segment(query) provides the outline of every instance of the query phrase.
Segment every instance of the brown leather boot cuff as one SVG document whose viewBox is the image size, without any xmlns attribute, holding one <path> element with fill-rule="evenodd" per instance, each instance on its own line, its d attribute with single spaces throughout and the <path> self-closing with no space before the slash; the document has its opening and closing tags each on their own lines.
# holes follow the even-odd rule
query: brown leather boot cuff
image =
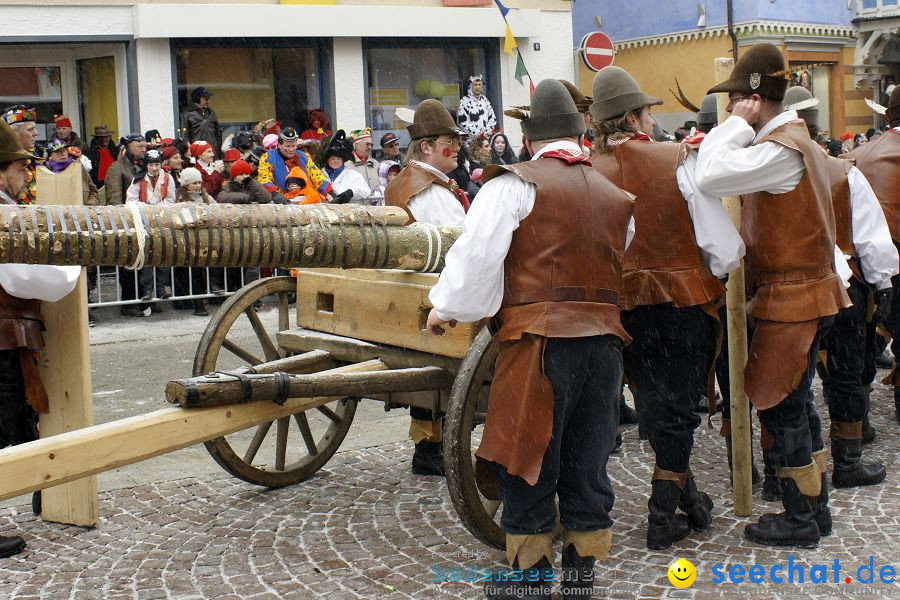
<svg viewBox="0 0 900 600">
<path fill-rule="evenodd" d="M 827 448 L 823 448 L 823 449 L 812 453 L 813 460 L 816 464 L 819 469 L 820 473 L 825 473 L 827 470 L 827 464 L 828 460 L 829 452 Z"/>
<path fill-rule="evenodd" d="M 442 441 L 442 429 L 440 420 L 430 421 L 411 418 L 409 434 L 412 441 L 417 444 L 423 440 L 436 443 Z"/>
<path fill-rule="evenodd" d="M 563 541 L 563 549 L 569 545 L 573 545 L 578 555 L 583 558 L 592 557 L 598 561 L 602 561 L 606 559 L 611 548 L 612 536 L 612 532 L 611 528 L 593 531 L 583 532 L 564 530 Z"/>
<path fill-rule="evenodd" d="M 521 569 L 527 569 L 538 563 L 542 557 L 546 557 L 549 562 L 553 565 L 553 541 L 552 534 L 537 534 L 523 535 L 506 533 L 506 550 L 508 562 L 511 567 L 516 566 Z"/>
<path fill-rule="evenodd" d="M 723 417 L 720 432 L 720 437 L 730 437 L 731 431 L 731 423 L 730 419 L 724 419 Z"/>
<path fill-rule="evenodd" d="M 820 495 L 822 479 L 820 469 L 814 460 L 810 464 L 802 467 L 777 467 L 776 470 L 777 477 L 781 479 L 791 479 L 795 481 L 800 492 L 805 495 L 816 497 Z"/>
<path fill-rule="evenodd" d="M 837 438 L 850 440 L 862 438 L 862 421 L 852 422 L 846 422 L 832 421 L 831 423 L 830 434 L 832 438 Z"/>
<path fill-rule="evenodd" d="M 690 475 L 690 470 L 683 472 L 675 472 L 662 469 L 657 465 L 654 470 L 652 480 L 665 480 L 674 482 L 679 488 L 683 490 L 685 482 Z"/>
</svg>

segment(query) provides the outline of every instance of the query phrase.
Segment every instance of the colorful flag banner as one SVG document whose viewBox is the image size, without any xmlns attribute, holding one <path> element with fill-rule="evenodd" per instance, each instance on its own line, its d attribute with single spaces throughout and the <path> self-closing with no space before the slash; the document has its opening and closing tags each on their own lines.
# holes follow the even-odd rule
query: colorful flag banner
<svg viewBox="0 0 900 600">
<path fill-rule="evenodd" d="M 504 48 L 503 49 L 504 53 L 516 57 L 515 77 L 520 84 L 524 85 L 523 77 L 528 77 L 529 81 L 530 92 L 533 93 L 534 89 L 534 82 L 526 68 L 520 50 L 519 50 L 514 36 L 507 20 L 509 9 L 499 0 L 494 0 L 504 20 L 505 26 Z"/>
<path fill-rule="evenodd" d="M 509 11 L 509 9 L 503 5 L 500 1 L 501 0 L 494 0 L 504 19 L 505 20 Z"/>
<path fill-rule="evenodd" d="M 504 52 L 509 55 L 513 57 L 513 49 L 517 49 L 517 44 L 508 23 L 507 23 L 505 27 Z"/>
</svg>

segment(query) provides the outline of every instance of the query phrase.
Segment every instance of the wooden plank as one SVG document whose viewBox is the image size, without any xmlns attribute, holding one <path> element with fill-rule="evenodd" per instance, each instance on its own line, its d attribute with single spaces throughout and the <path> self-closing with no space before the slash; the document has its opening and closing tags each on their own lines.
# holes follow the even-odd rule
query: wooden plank
<svg viewBox="0 0 900 600">
<path fill-rule="evenodd" d="M 481 325 L 477 323 L 460 323 L 442 336 L 433 336 L 424 327 L 431 306 L 428 296 L 431 286 L 371 278 L 359 279 L 346 274 L 306 272 L 298 274 L 297 322 L 301 327 L 399 347 L 413 349 L 456 358 L 464 357 Z"/>
<path fill-rule="evenodd" d="M 133 463 L 252 427 L 261 423 L 281 418 L 331 402 L 337 398 L 289 398 L 284 406 L 263 402 L 199 409 L 168 408 L 149 413 L 75 431 L 0 450 L 0 499 L 6 499 Z M 384 363 L 369 362 L 364 364 L 354 364 L 332 369 L 327 373 L 348 373 L 385 370 Z"/>
<path fill-rule="evenodd" d="M 439 273 L 425 273 L 413 271 L 378 269 L 352 269 L 330 268 L 305 268 L 297 270 L 298 274 L 308 273 L 346 277 L 371 281 L 399 283 L 430 286 L 437 284 Z"/>
<path fill-rule="evenodd" d="M 40 434 L 43 438 L 72 431 L 93 425 L 92 386 L 87 318 L 87 299 L 86 276 L 83 270 L 75 289 L 66 297 L 56 303 L 42 302 L 42 319 L 46 329 L 44 333 L 45 348 L 41 353 L 41 378 L 48 392 L 50 413 L 40 416 Z M 42 518 L 47 521 L 90 527 L 99 525 L 99 510 L 97 480 L 92 476 L 42 491 Z M 41 167 L 38 177 L 38 202 L 42 205 L 82 205 L 82 178 L 80 165 L 76 163 L 58 176 Z"/>
</svg>

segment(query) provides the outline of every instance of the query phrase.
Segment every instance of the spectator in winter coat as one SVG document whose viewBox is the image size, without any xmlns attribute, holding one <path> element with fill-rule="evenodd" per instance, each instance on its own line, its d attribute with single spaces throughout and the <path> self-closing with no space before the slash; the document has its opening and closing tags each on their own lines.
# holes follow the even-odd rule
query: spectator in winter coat
<svg viewBox="0 0 900 600">
<path fill-rule="evenodd" d="M 223 154 L 223 167 L 222 171 L 223 179 L 226 180 L 230 178 L 230 170 L 233 163 L 241 158 L 240 151 L 234 148 L 226 150 Z"/>
<path fill-rule="evenodd" d="M 388 132 L 383 135 L 380 141 L 381 153 L 381 160 L 387 160 L 396 162 L 402 164 L 403 160 L 401 153 L 399 137 L 392 132 Z M 385 185 L 383 181 L 380 184 Z"/>
<path fill-rule="evenodd" d="M 266 152 L 261 158 L 258 174 L 258 181 L 271 193 L 279 193 L 283 195 L 287 192 L 286 179 L 291 170 L 297 166 L 301 167 L 320 195 L 326 197 L 333 193 L 332 184 L 326 175 L 306 153 L 298 149 L 299 136 L 293 128 L 286 128 L 279 135 L 277 147 Z"/>
<path fill-rule="evenodd" d="M 324 199 L 310 182 L 306 173 L 301 166 L 296 166 L 291 169 L 286 179 L 286 191 L 283 196 L 289 203 L 304 205 L 321 203 Z"/>
<path fill-rule="evenodd" d="M 391 160 L 383 160 L 379 166 L 379 177 L 383 184 L 378 186 L 372 193 L 371 200 L 377 199 L 379 204 L 383 204 L 384 192 L 387 186 L 396 176 L 402 169 L 402 165 L 398 162 Z"/>
<path fill-rule="evenodd" d="M 162 169 L 171 175 L 175 183 L 176 189 L 179 184 L 179 178 L 184 162 L 182 156 L 176 147 L 172 146 L 168 146 L 161 149 Z"/>
<path fill-rule="evenodd" d="M 367 128 L 352 132 L 353 140 L 353 151 L 351 160 L 346 163 L 346 166 L 360 174 L 366 181 L 370 191 L 380 185 L 378 174 L 379 162 L 371 157 L 372 147 L 372 138 L 371 129 Z"/>
<path fill-rule="evenodd" d="M 501 132 L 496 132 L 490 139 L 490 164 L 507 165 L 517 163 L 518 160 L 509 143 L 507 136 Z"/>
<path fill-rule="evenodd" d="M 194 160 L 194 166 L 201 174 L 203 181 L 203 187 L 207 194 L 215 199 L 221 190 L 224 179 L 221 170 L 223 165 L 215 163 L 215 153 L 213 148 L 208 142 L 202 141 L 191 143 L 190 152 Z"/>
<path fill-rule="evenodd" d="M 157 150 L 149 150 L 145 157 L 144 170 L 136 174 L 135 178 L 126 193 L 126 201 L 144 203 L 152 205 L 163 204 L 171 204 L 175 202 L 176 186 L 173 177 L 162 168 L 162 154 Z"/>
<path fill-rule="evenodd" d="M 95 206 L 100 205 L 100 199 L 98 191 L 91 180 L 89 173 L 80 162 L 69 153 L 64 141 L 58 138 L 54 138 L 47 146 L 48 156 L 45 166 L 52 172 L 57 174 L 64 171 L 74 164 L 80 169 L 82 177 L 83 204 L 89 206 Z"/>
<path fill-rule="evenodd" d="M 321 108 L 309 110 L 309 128 L 303 131 L 300 138 L 319 141 L 328 136 L 332 135 L 330 128 L 330 122 L 326 114 Z"/>
<path fill-rule="evenodd" d="M 98 189 L 103 187 L 106 176 L 110 167 L 116 160 L 119 153 L 119 147 L 112 139 L 111 133 L 109 129 L 106 125 L 99 125 L 94 128 L 94 133 L 88 148 L 84 150 L 84 155 L 91 160 L 93 167 L 90 173 L 93 182 Z"/>
<path fill-rule="evenodd" d="M 56 138 L 61 139 L 68 147 L 75 147 L 83 151 L 84 149 L 84 142 L 73 129 L 71 121 L 67 115 L 58 115 L 54 117 L 56 129 Z"/>
<path fill-rule="evenodd" d="M 105 183 L 107 204 L 112 205 L 124 204 L 127 190 L 136 175 L 137 171 L 141 169 L 146 152 L 146 143 L 143 136 L 137 133 L 126 136 L 122 141 L 123 148 L 117 161 L 107 171 Z"/>
<path fill-rule="evenodd" d="M 272 195 L 252 175 L 252 168 L 248 162 L 238 159 L 230 166 L 230 179 L 224 183 L 222 190 L 217 198 L 217 202 L 221 204 L 267 204 L 272 202 Z"/>
<path fill-rule="evenodd" d="M 346 138 L 344 130 L 338 130 L 332 137 L 323 139 L 316 157 L 317 164 L 324 164 L 324 171 L 331 181 L 335 192 L 341 193 L 349 190 L 352 194 L 351 202 L 362 203 L 372 194 L 368 183 L 361 174 L 347 166 L 353 160 L 353 151 L 350 143 Z"/>
<path fill-rule="evenodd" d="M 215 200 L 210 197 L 203 188 L 203 181 L 201 172 L 191 166 L 182 170 L 180 176 L 181 183 L 176 192 L 176 203 L 189 202 L 208 204 L 216 204 Z M 175 272 L 175 289 L 178 296 L 196 295 L 207 293 L 207 282 L 205 270 L 201 268 L 176 267 Z M 198 299 L 193 301 L 194 315 L 204 317 L 208 316 L 204 300 Z M 210 283 L 214 290 L 223 291 L 220 284 Z M 220 268 L 216 274 L 211 271 L 212 279 L 222 272 Z"/>
<path fill-rule="evenodd" d="M 184 125 L 190 142 L 205 141 L 209 143 L 213 149 L 221 147 L 221 133 L 216 113 L 209 106 L 209 99 L 213 94 L 201 86 L 191 91 L 191 99 L 193 106 L 185 111 L 184 118 Z M 212 153 L 215 157 L 215 149 Z"/>
</svg>

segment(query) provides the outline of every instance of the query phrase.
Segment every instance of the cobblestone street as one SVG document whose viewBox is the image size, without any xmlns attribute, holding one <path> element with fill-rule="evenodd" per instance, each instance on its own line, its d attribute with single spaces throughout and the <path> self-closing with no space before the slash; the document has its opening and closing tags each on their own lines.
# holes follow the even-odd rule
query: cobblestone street
<svg viewBox="0 0 900 600">
<path fill-rule="evenodd" d="M 500 566 L 503 555 L 478 543 L 459 523 L 442 479 L 414 477 L 409 473 L 410 443 L 390 443 L 338 453 L 319 474 L 301 485 L 275 490 L 258 489 L 221 473 L 111 491 L 101 494 L 101 526 L 92 530 L 41 522 L 24 504 L 2 510 L 0 532 L 20 531 L 28 541 L 28 551 L 0 563 L 0 598 L 330 598 L 482 598 L 480 585 L 463 581 L 434 583 L 435 572 L 464 568 Z M 900 473 L 896 458 L 900 448 L 888 388 L 878 384 L 872 400 L 872 420 L 879 437 L 865 452 L 888 465 L 888 480 L 880 486 L 832 491 L 835 532 L 814 550 L 780 550 L 752 545 L 741 538 L 746 519 L 733 517 L 720 437 L 704 426 L 700 431 L 692 470 L 716 502 L 714 527 L 661 552 L 649 552 L 644 544 L 648 482 L 651 469 L 648 443 L 638 441 L 636 429 L 626 431 L 624 450 L 609 463 L 617 493 L 613 551 L 608 561 L 596 568 L 601 598 L 812 598 L 900 597 L 900 585 L 878 583 L 878 570 L 888 564 L 900 570 Z M 716 563 L 752 565 L 788 564 L 789 556 L 805 567 L 805 585 L 754 583 L 719 585 L 712 583 L 712 568 Z M 692 561 L 699 571 L 696 582 L 689 590 L 675 590 L 666 579 L 667 565 L 680 556 Z M 873 556 L 875 584 L 857 584 L 856 570 Z M 816 563 L 828 565 L 828 584 L 810 584 L 809 567 Z M 853 583 L 834 583 L 831 568 L 836 558 Z M 777 508 L 761 501 L 756 491 L 754 514 Z"/>
</svg>

